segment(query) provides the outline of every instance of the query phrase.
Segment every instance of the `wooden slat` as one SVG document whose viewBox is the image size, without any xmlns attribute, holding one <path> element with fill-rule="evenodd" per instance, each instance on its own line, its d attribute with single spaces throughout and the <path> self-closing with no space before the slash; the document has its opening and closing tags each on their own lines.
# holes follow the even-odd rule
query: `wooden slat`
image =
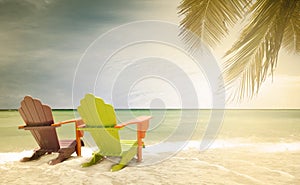
<svg viewBox="0 0 300 185">
<path fill-rule="evenodd" d="M 95 104 L 96 108 L 95 106 L 95 111 L 94 115 L 97 116 L 100 121 L 98 122 L 104 126 L 111 126 L 106 124 L 108 124 L 108 116 L 106 110 L 106 106 L 103 100 L 99 98 L 94 97 Z"/>
<path fill-rule="evenodd" d="M 89 124 L 94 125 L 99 125 L 99 123 L 101 123 L 100 119 L 98 117 L 96 107 L 95 101 L 95 97 L 91 94 L 87 94 L 84 99 L 85 99 L 85 107 L 87 115 L 91 120 L 92 122 Z"/>
<path fill-rule="evenodd" d="M 34 129 L 30 129 L 31 132 L 38 144 L 39 144 L 40 148 L 46 151 L 51 152 L 57 152 L 60 148 L 60 147 L 55 127 L 47 126 L 42 126 L 44 127 L 39 127 Z"/>
<path fill-rule="evenodd" d="M 73 145 L 77 146 L 76 145 L 76 141 L 74 140 L 59 140 L 59 144 L 61 148 L 69 148 Z"/>
<path fill-rule="evenodd" d="M 106 116 L 107 114 L 106 118 L 107 116 L 107 124 L 112 125 L 110 126 L 115 126 L 117 122 L 116 116 L 113 106 L 109 104 L 105 104 Z"/>
<path fill-rule="evenodd" d="M 28 119 L 27 119 L 26 115 L 23 110 L 21 106 L 18 110 L 21 116 L 26 124 L 28 123 Z"/>
<path fill-rule="evenodd" d="M 81 105 L 78 107 L 78 111 L 83 119 L 85 123 L 89 124 L 90 125 L 98 125 L 99 123 L 99 117 L 98 119 L 96 115 L 95 117 L 95 100 L 93 96 L 94 95 L 88 94 L 80 101 Z"/>
<path fill-rule="evenodd" d="M 34 105 L 35 105 L 35 109 L 39 118 L 39 122 L 46 122 L 47 120 L 44 113 L 43 109 L 43 105 L 42 105 L 41 101 L 37 100 L 38 99 L 33 99 Z"/>
<path fill-rule="evenodd" d="M 48 122 L 52 124 L 54 123 L 53 118 L 52 111 L 50 107 L 46 105 L 43 105 L 43 109 L 46 120 Z"/>
<path fill-rule="evenodd" d="M 77 110 L 80 114 L 82 119 L 83 119 L 84 122 L 89 124 L 93 122 L 93 121 L 88 115 L 87 117 L 88 113 L 87 113 L 88 111 L 89 110 L 85 109 L 84 103 L 85 102 L 81 101 L 81 105 L 79 106 Z"/>
<path fill-rule="evenodd" d="M 32 97 L 27 96 L 24 98 L 24 102 L 27 108 L 30 113 L 32 119 L 32 123 L 41 123 L 41 121 L 38 114 L 36 110 L 35 104 Z"/>
<path fill-rule="evenodd" d="M 33 119 L 31 115 L 30 111 L 27 107 L 25 100 L 25 98 L 28 96 L 26 96 L 22 102 L 21 103 L 21 107 L 23 111 L 24 115 L 26 115 L 27 120 L 27 124 L 33 123 Z"/>
</svg>

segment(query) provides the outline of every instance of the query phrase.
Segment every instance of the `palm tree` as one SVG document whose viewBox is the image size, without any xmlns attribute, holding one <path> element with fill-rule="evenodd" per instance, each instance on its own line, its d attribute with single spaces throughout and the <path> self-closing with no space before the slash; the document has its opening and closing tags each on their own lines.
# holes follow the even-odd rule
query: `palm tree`
<svg viewBox="0 0 300 185">
<path fill-rule="evenodd" d="M 196 49 L 202 41 L 212 48 L 221 42 L 224 37 L 228 35 L 228 30 L 242 20 L 248 20 L 247 24 L 243 29 L 238 39 L 233 45 L 225 54 L 225 60 L 223 72 L 226 88 L 232 89 L 230 98 L 241 100 L 245 98 L 250 98 L 257 93 L 262 83 L 268 75 L 272 76 L 277 63 L 278 53 L 282 46 L 289 51 L 295 53 L 300 53 L 300 0 L 183 0 L 179 7 L 179 13 L 183 18 L 180 24 L 182 30 L 181 35 L 191 49 Z M 199 36 L 196 40 L 194 35 Z"/>
</svg>

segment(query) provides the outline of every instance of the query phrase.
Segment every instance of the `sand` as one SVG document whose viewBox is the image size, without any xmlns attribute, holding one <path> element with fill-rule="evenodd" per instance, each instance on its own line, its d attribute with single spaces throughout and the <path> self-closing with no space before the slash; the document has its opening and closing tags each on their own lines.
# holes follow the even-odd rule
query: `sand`
<svg viewBox="0 0 300 185">
<path fill-rule="evenodd" d="M 201 152 L 195 148 L 190 148 L 183 150 L 172 156 L 160 162 L 152 164 L 146 163 L 147 158 L 151 158 L 145 154 L 143 163 L 138 164 L 133 160 L 130 165 L 118 172 L 110 172 L 110 168 L 113 163 L 111 160 L 107 159 L 96 165 L 86 168 L 79 167 L 81 163 L 86 162 L 89 158 L 92 150 L 88 148 L 83 148 L 83 157 L 73 157 L 62 163 L 52 166 L 46 163 L 57 156 L 57 154 L 51 154 L 43 157 L 36 161 L 23 163 L 18 161 L 21 157 L 30 155 L 31 151 L 26 151 L 19 153 L 2 153 L 0 162 L 1 184 L 95 184 L 156 184 L 221 184 L 238 185 L 245 184 L 254 185 L 252 184 L 265 185 L 271 184 L 280 185 L 300 184 L 300 148 L 297 144 L 298 150 L 290 150 L 291 148 L 284 150 L 268 150 L 267 145 L 274 149 L 274 144 L 265 145 L 265 150 L 257 150 L 252 147 L 244 146 L 219 148 L 214 148 Z"/>
</svg>

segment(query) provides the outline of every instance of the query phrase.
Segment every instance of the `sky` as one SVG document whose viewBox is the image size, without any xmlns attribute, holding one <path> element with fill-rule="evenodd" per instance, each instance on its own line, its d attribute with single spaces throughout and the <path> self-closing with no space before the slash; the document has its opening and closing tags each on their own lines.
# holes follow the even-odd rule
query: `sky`
<svg viewBox="0 0 300 185">
<path fill-rule="evenodd" d="M 177 15 L 180 0 L 90 0 L 86 1 L 78 0 L 0 0 L 0 109 L 11 109 L 18 108 L 22 99 L 26 95 L 30 95 L 41 100 L 53 108 L 75 108 L 85 93 L 93 93 L 114 104 L 116 108 L 138 108 L 149 107 L 158 108 L 163 107 L 174 108 L 182 106 L 189 107 L 211 108 L 213 103 L 212 82 L 205 68 L 197 67 L 189 55 L 180 50 L 178 38 L 173 38 L 173 31 L 177 29 L 181 18 Z M 273 78 L 268 78 L 261 88 L 260 92 L 253 99 L 240 103 L 225 103 L 222 108 L 300 108 L 300 71 L 300 56 L 288 53 L 283 50 L 280 54 L 278 64 Z M 211 61 L 221 65 L 223 55 L 233 39 L 229 38 L 208 54 Z M 132 45 L 124 45 L 125 41 L 130 42 L 130 38 L 135 41 L 139 39 L 152 40 L 141 43 L 137 42 Z M 145 20 L 155 20 L 156 22 L 149 22 Z M 155 39 L 160 42 L 151 42 Z M 116 48 L 118 45 L 124 49 Z M 104 56 L 110 57 L 108 61 Z M 237 38 L 234 34 L 231 38 Z M 183 79 L 188 82 L 179 81 Z"/>
</svg>

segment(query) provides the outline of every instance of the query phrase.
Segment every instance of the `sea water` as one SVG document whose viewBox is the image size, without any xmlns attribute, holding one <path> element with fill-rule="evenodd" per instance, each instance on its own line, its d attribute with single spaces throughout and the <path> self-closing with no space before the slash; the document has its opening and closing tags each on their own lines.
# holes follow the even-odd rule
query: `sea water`
<svg viewBox="0 0 300 185">
<path fill-rule="evenodd" d="M 220 122 L 215 128 L 215 139 L 210 147 L 216 147 L 222 142 L 224 146 L 250 144 L 273 143 L 279 146 L 285 145 L 288 146 L 298 146 L 297 143 L 300 142 L 300 110 L 259 110 L 218 110 L 223 112 L 223 117 Z M 151 144 L 166 142 L 171 136 L 175 142 L 177 136 L 180 143 L 180 136 L 176 132 L 178 128 L 193 127 L 186 133 L 182 133 L 188 135 L 184 138 L 190 140 L 197 142 L 201 142 L 204 137 L 207 128 L 210 123 L 212 110 L 116 110 L 118 122 L 124 122 L 137 116 L 142 115 L 150 115 L 153 117 L 147 134 L 146 141 Z M 18 129 L 18 126 L 25 124 L 17 111 L 0 111 L 0 152 L 18 152 L 31 149 L 38 146 L 35 141 L 30 132 L 22 129 Z M 54 121 L 57 122 L 70 119 L 78 118 L 77 112 L 72 110 L 53 110 Z M 57 130 L 59 138 L 64 139 L 74 138 L 74 124 L 68 124 L 60 127 Z M 132 134 L 135 138 L 135 129 L 133 125 L 128 128 L 122 130 L 121 135 L 126 139 L 130 139 Z M 188 119 L 197 120 L 193 124 Z M 184 114 L 191 115 L 183 118 Z"/>
</svg>

